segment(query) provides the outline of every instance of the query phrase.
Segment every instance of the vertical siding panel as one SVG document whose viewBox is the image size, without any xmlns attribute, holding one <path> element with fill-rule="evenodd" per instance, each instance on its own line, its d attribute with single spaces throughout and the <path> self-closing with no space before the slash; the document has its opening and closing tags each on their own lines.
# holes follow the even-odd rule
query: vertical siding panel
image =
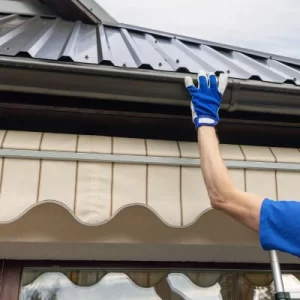
<svg viewBox="0 0 300 300">
<path fill-rule="evenodd" d="M 115 163 L 113 166 L 113 176 L 112 197 L 113 201 L 111 211 L 112 215 L 119 209 L 124 206 L 134 203 L 146 204 L 146 165 L 141 165 L 119 164 Z M 145 139 L 125 138 L 119 138 L 113 137 L 113 154 L 134 155 L 146 155 Z"/>
<path fill-rule="evenodd" d="M 247 170 L 246 173 L 246 182 L 247 192 L 255 193 L 264 197 L 276 200 L 277 197 L 276 192 L 276 182 L 275 171 L 261 170 Z"/>
<path fill-rule="evenodd" d="M 291 200 L 300 201 L 300 173 L 298 172 L 281 171 L 277 171 L 277 182 L 278 196 L 278 200 Z"/>
<path fill-rule="evenodd" d="M 35 132 L 15 131 L 8 131 L 5 137 L 5 139 L 3 143 L 3 148 L 16 149 L 18 149 L 39 150 L 40 142 L 41 142 L 42 134 L 41 132 Z"/>
<path fill-rule="evenodd" d="M 184 142 L 180 141 L 179 143 L 178 141 L 180 151 L 181 153 L 181 157 L 188 158 L 200 158 L 200 155 L 198 147 L 198 143 L 192 142 Z"/>
<path fill-rule="evenodd" d="M 300 180 L 300 173 L 298 172 L 281 171 L 277 171 L 277 180 L 278 200 L 291 200 L 300 201 L 300 190 L 299 186 Z M 300 163 L 300 153 L 298 149 L 286 148 L 282 148 L 272 147 L 271 149 L 274 154 L 278 163 Z"/>
<path fill-rule="evenodd" d="M 79 135 L 77 149 L 78 152 L 102 153 L 110 154 L 112 151 L 112 139 L 111 137 L 101 136 L 83 135 Z"/>
<path fill-rule="evenodd" d="M 231 177 L 234 184 L 239 190 L 244 191 L 245 191 L 245 174 L 244 170 L 238 169 L 230 169 L 229 172 L 230 177 Z"/>
<path fill-rule="evenodd" d="M 241 160 L 245 160 L 245 158 L 241 149 L 238 145 L 220 144 L 220 152 L 223 159 L 228 160 L 236 160 L 240 161 Z"/>
<path fill-rule="evenodd" d="M 40 164 L 39 160 L 21 159 L 5 158 L 7 159 L 1 159 L 2 164 L 2 181 L 0 201 L 0 216 L 1 220 L 10 220 L 20 215 L 32 205 L 37 202 L 37 196 Z M 36 132 L 7 131 L 3 143 L 3 148 L 16 149 L 23 149 L 38 150 L 41 141 L 42 133 Z"/>
<path fill-rule="evenodd" d="M 245 156 L 247 161 L 254 161 L 271 162 L 275 162 L 275 158 L 271 151 L 268 147 L 256 146 L 246 146 L 242 145 L 241 148 Z"/>
<path fill-rule="evenodd" d="M 172 166 L 159 166 L 149 165 L 148 174 L 148 204 L 167 222 L 172 225 L 177 226 L 181 226 L 180 196 L 180 167 Z"/>
<path fill-rule="evenodd" d="M 0 198 L 1 196 L 2 184 L 2 180 L 3 176 L 2 178 L 3 174 L 3 158 L 0 158 Z"/>
<path fill-rule="evenodd" d="M 43 138 L 41 145 L 41 150 L 52 151 L 76 151 L 77 135 L 71 134 L 62 134 L 48 133 L 44 133 Z"/>
<path fill-rule="evenodd" d="M 182 167 L 182 195 L 183 217 L 183 225 L 187 225 L 193 221 L 204 211 L 210 207 L 210 202 L 204 182 L 202 174 L 200 168 L 196 168 Z"/>
<path fill-rule="evenodd" d="M 147 155 L 152 156 L 157 156 L 176 157 L 180 157 L 179 149 L 178 147 L 178 143 L 174 141 L 154 140 L 148 139 L 150 140 L 146 140 L 147 148 Z"/>
<path fill-rule="evenodd" d="M 271 147 L 271 149 L 276 158 L 277 163 L 278 162 L 285 163 L 300 163 L 300 152 L 298 149 L 292 148 L 287 148 Z"/>
<path fill-rule="evenodd" d="M 111 199 L 111 175 L 112 163 L 78 162 L 78 173 L 76 210 L 75 213 L 82 221 L 89 223 L 98 223 L 106 220 L 110 217 Z"/>
<path fill-rule="evenodd" d="M 61 202 L 68 206 L 74 212 L 75 190 L 76 166 L 76 162 L 52 161 L 42 161 L 42 166 L 40 184 L 39 201 L 48 200 L 53 200 Z"/>
<path fill-rule="evenodd" d="M 277 198 L 276 185 L 276 178 L 275 171 L 263 170 L 246 170 L 246 191 L 260 195 L 264 197 L 270 198 L 275 200 Z M 258 161 L 275 162 L 275 158 L 271 151 L 268 147 L 252 146 L 241 146 L 242 149 L 247 161 Z"/>
<path fill-rule="evenodd" d="M 0 130 L 0 149 L 2 147 L 4 138 L 6 134 L 6 131 L 4 130 Z"/>
<path fill-rule="evenodd" d="M 37 201 L 37 195 L 40 165 L 39 160 L 15 159 L 6 158 L 3 163 L 3 168 L 2 186 L 0 200 L 0 219 L 3 221 L 12 219 L 18 216 L 22 213 Z"/>
<path fill-rule="evenodd" d="M 124 206 L 129 204 L 136 203 L 146 204 L 146 165 L 138 165 L 118 164 L 114 164 L 113 194 L 113 198 L 112 211 L 113 214 L 119 209 Z"/>
<path fill-rule="evenodd" d="M 75 202 L 76 170 L 77 162 L 53 161 L 42 160 L 41 169 L 39 193 L 39 201 L 48 200 L 53 200 L 61 202 L 68 206 L 73 212 Z M 41 150 L 54 151 L 69 151 L 76 152 L 77 135 L 68 134 L 64 134 L 44 133 L 41 145 Z"/>
<path fill-rule="evenodd" d="M 145 140 L 143 139 L 128 138 L 114 137 L 113 140 L 113 153 L 116 154 L 141 155 L 146 155 Z"/>
<path fill-rule="evenodd" d="M 111 207 L 111 195 L 112 173 L 112 163 L 81 162 L 78 163 L 77 188 L 75 214 L 83 221 L 92 224 L 103 222 L 110 217 Z M 98 153 L 103 153 L 108 154 L 112 153 L 112 138 L 104 136 L 83 135 L 79 135 L 77 149 L 78 152 Z"/>
</svg>

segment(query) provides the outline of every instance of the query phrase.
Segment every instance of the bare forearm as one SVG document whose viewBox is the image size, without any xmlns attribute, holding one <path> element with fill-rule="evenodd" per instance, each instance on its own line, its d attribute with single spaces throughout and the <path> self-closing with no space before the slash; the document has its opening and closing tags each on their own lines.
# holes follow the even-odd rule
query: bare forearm
<svg viewBox="0 0 300 300">
<path fill-rule="evenodd" d="M 231 179 L 227 169 L 220 154 L 219 145 L 216 133 L 214 128 L 209 126 L 203 126 L 198 129 L 198 138 L 200 150 L 201 162 L 201 168 L 208 193 L 210 197 L 213 204 L 217 204 L 226 200 L 225 198 L 234 190 L 234 186 Z"/>
<path fill-rule="evenodd" d="M 201 169 L 210 199 L 212 207 L 222 211 L 228 214 L 238 221 L 242 223 L 253 230 L 258 231 L 259 227 L 259 217 L 261 204 L 264 198 L 260 196 L 240 191 L 233 184 L 227 169 L 220 154 L 218 141 L 214 127 L 204 126 L 198 129 L 198 136 L 201 160 Z"/>
</svg>

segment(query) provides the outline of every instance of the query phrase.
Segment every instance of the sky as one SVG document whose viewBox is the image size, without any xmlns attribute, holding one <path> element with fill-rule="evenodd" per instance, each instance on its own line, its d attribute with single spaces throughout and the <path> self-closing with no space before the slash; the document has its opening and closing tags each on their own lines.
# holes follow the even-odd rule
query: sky
<svg viewBox="0 0 300 300">
<path fill-rule="evenodd" d="M 125 0 L 96 0 L 104 9 L 119 22 L 193 37 L 205 40 L 222 43 L 295 58 L 300 58 L 300 0 Z"/>
</svg>

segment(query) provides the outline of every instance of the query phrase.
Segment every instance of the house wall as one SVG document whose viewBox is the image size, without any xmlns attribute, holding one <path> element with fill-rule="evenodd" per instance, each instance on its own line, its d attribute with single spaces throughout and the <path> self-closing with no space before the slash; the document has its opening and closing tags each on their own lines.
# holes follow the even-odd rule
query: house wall
<svg viewBox="0 0 300 300">
<path fill-rule="evenodd" d="M 0 248 L 1 258 L 23 259 L 152 260 L 175 260 L 246 262 L 268 262 L 268 255 L 260 249 L 258 236 L 220 212 L 211 209 L 199 166 L 199 154 L 196 143 L 97 136 L 72 135 L 34 132 L 1 131 L 1 155 Z M 298 166 L 300 154 L 299 150 L 290 148 L 260 147 L 237 145 L 220 145 L 222 156 L 229 168 L 231 176 L 237 187 L 242 190 L 259 194 L 274 199 L 300 199 L 297 184 L 300 175 Z M 292 256 L 282 255 L 283 262 L 297 262 Z"/>
</svg>

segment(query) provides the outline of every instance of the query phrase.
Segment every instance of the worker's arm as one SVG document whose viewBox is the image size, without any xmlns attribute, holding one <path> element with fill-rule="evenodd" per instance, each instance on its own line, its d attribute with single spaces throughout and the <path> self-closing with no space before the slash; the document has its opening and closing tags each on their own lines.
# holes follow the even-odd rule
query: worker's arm
<svg viewBox="0 0 300 300">
<path fill-rule="evenodd" d="M 207 75 L 203 72 L 199 72 L 198 77 L 198 87 L 195 87 L 191 77 L 185 77 L 185 84 L 192 98 L 191 104 L 192 118 L 198 133 L 198 137 L 201 160 L 201 168 L 205 183 L 208 192 L 212 207 L 228 214 L 236 220 L 259 233 L 262 247 L 266 250 L 279 250 L 300 256 L 300 202 L 292 201 L 275 201 L 256 195 L 238 190 L 234 185 L 220 154 L 218 141 L 214 127 L 219 121 L 219 117 L 218 113 L 227 83 L 227 78 L 226 74 L 220 74 L 218 82 L 214 74 Z"/>
<path fill-rule="evenodd" d="M 201 163 L 201 168 L 209 197 L 213 208 L 223 211 L 248 227 L 258 232 L 259 228 L 259 218 L 261 205 L 264 199 L 263 197 L 238 190 L 233 184 L 226 167 L 225 166 L 220 154 L 218 141 L 214 127 L 206 126 L 198 128 L 198 137 L 200 149 Z"/>
<path fill-rule="evenodd" d="M 213 208 L 223 211 L 250 228 L 256 231 L 259 231 L 259 223 L 260 209 L 264 198 L 260 196 L 247 193 L 238 190 L 233 184 L 228 171 L 222 159 L 219 149 L 219 144 L 214 127 L 219 121 L 218 111 L 222 100 L 222 95 L 225 90 L 227 83 L 227 74 L 221 74 L 218 83 L 214 74 L 207 75 L 203 72 L 199 72 L 198 77 L 199 86 L 197 88 L 194 86 L 191 78 L 187 77 L 185 81 L 186 86 L 192 97 L 191 107 L 193 116 L 193 120 L 198 131 L 198 138 L 200 150 L 201 162 L 201 168 L 209 197 Z"/>
</svg>

